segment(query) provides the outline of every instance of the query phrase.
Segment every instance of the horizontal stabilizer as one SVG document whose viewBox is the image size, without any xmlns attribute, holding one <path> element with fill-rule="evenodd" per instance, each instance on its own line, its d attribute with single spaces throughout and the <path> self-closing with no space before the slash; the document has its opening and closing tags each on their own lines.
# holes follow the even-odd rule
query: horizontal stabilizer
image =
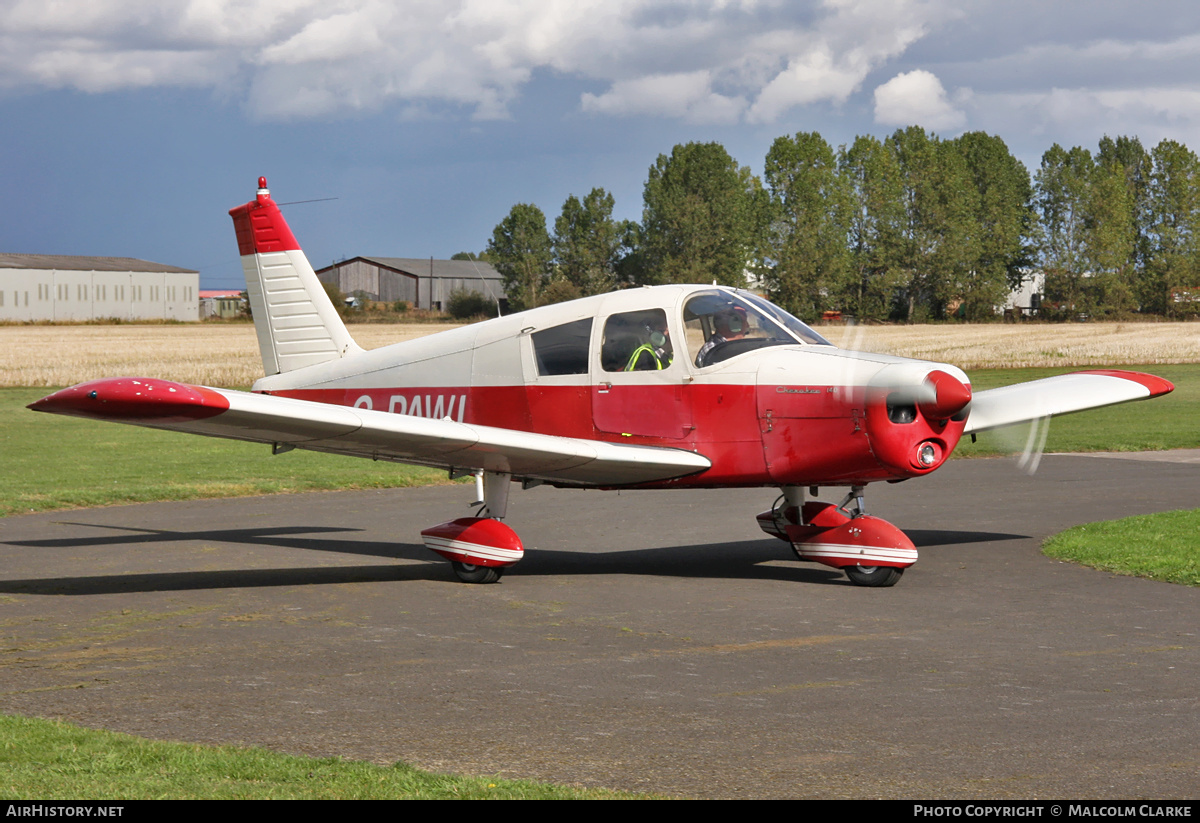
<svg viewBox="0 0 1200 823">
<path fill-rule="evenodd" d="M 972 399 L 964 433 L 978 432 L 1031 421 L 1038 419 L 1159 396 L 1173 391 L 1174 387 L 1170 382 L 1149 374 L 1118 370 L 1091 370 L 1063 375 L 977 392 Z"/>
<path fill-rule="evenodd" d="M 700 454 L 676 449 L 620 444 L 554 436 L 370 410 L 260 394 L 195 386 L 157 379 L 123 377 L 92 381 L 62 390 L 28 406 L 33 410 L 333 453 L 440 467 L 504 472 L 516 476 L 584 486 L 618 486 L 662 481 L 708 470 L 712 463 Z"/>
</svg>

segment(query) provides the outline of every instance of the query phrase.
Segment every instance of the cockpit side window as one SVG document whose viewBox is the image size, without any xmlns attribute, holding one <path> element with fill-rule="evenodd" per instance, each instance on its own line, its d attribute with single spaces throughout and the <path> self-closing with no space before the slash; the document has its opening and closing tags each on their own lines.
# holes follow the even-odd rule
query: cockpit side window
<svg viewBox="0 0 1200 823">
<path fill-rule="evenodd" d="M 684 308 L 685 337 L 694 365 L 700 369 L 752 350 L 771 345 L 795 345 L 801 343 L 816 345 L 832 345 L 805 324 L 767 301 L 748 292 L 711 291 L 698 293 L 688 300 Z"/>
</svg>

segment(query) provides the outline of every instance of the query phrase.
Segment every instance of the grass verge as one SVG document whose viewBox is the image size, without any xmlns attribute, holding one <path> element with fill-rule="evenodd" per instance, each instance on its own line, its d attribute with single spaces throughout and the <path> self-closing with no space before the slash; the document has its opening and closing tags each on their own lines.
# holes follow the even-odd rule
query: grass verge
<svg viewBox="0 0 1200 823">
<path fill-rule="evenodd" d="M 1109 572 L 1192 586 L 1200 586 L 1200 550 L 1197 546 L 1196 534 L 1200 534 L 1200 509 L 1131 517 L 1120 520 L 1080 525 L 1047 539 L 1043 545 L 1043 552 L 1049 557 L 1066 560 Z"/>
<path fill-rule="evenodd" d="M 153 741 L 111 732 L 88 730 L 64 723 L 33 718 L 0 716 L 0 795 L 12 800 L 256 799 L 623 799 L 637 795 L 493 778 L 462 777 L 425 772 L 402 763 L 387 767 L 335 758 L 318 759 L 280 754 L 254 748 L 214 747 Z"/>
</svg>

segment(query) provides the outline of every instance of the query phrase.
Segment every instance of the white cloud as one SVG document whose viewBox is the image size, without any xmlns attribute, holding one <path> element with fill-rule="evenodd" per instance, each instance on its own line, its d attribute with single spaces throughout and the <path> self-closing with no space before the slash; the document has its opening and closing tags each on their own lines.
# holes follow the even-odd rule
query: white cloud
<svg viewBox="0 0 1200 823">
<path fill-rule="evenodd" d="M 751 119 L 760 122 L 773 122 L 791 107 L 827 99 L 839 103 L 844 102 L 859 85 L 866 74 L 868 67 L 858 66 L 836 66 L 830 53 L 825 49 L 817 48 L 790 61 L 786 69 L 775 76 L 762 90 L 751 111 Z"/>
<path fill-rule="evenodd" d="M 924 70 L 915 70 L 900 74 L 876 88 L 874 93 L 875 111 L 875 121 L 880 124 L 902 126 L 919 125 L 932 130 L 960 130 L 966 123 L 965 113 L 954 107 L 948 98 L 940 80 L 933 74 Z"/>
<path fill-rule="evenodd" d="M 857 2 L 830 2 L 829 6 L 833 14 L 807 34 L 803 42 L 795 44 L 787 51 L 787 66 L 764 85 L 750 113 L 750 120 L 773 123 L 792 107 L 823 101 L 840 104 L 857 91 L 868 74 L 880 65 L 904 52 L 910 45 L 924 36 L 939 15 L 936 4 Z"/>
<path fill-rule="evenodd" d="M 225 69 L 207 54 L 158 50 L 107 51 L 85 41 L 77 41 L 62 49 L 38 53 L 25 67 L 25 71 L 43 84 L 52 87 L 74 87 L 87 92 L 105 92 L 128 88 L 142 88 L 167 84 L 183 86 L 206 86 L 219 82 L 225 74 Z"/>
<path fill-rule="evenodd" d="M 351 12 L 336 14 L 314 20 L 284 42 L 270 45 L 260 51 L 260 62 L 267 64 L 293 64 L 307 62 L 329 62 L 346 60 L 362 54 L 379 51 L 382 46 L 375 21 L 367 10 L 359 9 Z"/>
<path fill-rule="evenodd" d="M 971 119 L 979 128 L 1000 133 L 1011 131 L 1013 123 L 1021 123 L 1022 133 L 1031 137 L 1032 147 L 1025 162 L 1036 169 L 1038 156 L 1054 141 L 1067 146 L 1080 145 L 1093 148 L 1101 136 L 1137 135 L 1147 149 L 1164 139 L 1177 140 L 1193 147 L 1200 144 L 1200 90 L 1181 86 L 1160 86 L 1137 89 L 1098 90 L 1057 88 L 1036 92 L 976 94 L 970 102 Z"/>
<path fill-rule="evenodd" d="M 921 37 L 949 0 L 587 0 L 106 0 L 17 0 L 0 8 L 0 87 L 36 86 L 97 91 L 146 86 L 207 86 L 246 94 L 247 105 L 264 117 L 299 117 L 394 104 L 398 110 L 416 111 L 428 104 L 464 105 L 478 117 L 500 117 L 537 70 L 602 84 L 606 91 L 581 97 L 579 106 L 590 113 L 655 115 L 702 122 L 773 121 L 793 107 L 820 100 L 844 101 L 871 71 Z"/>
<path fill-rule="evenodd" d="M 852 116 L 870 107 L 870 87 L 891 76 L 874 90 L 875 122 L 954 131 L 967 125 L 1010 133 L 1073 128 L 1073 121 L 1104 132 L 1147 121 L 1191 130 L 1200 120 L 1192 101 L 1200 87 L 1200 12 L 1164 19 L 1114 5 L 1084 19 L 1025 0 L 983 0 L 965 5 L 946 0 L 5 0 L 0 3 L 0 89 L 71 88 L 93 93 L 151 87 L 211 88 L 225 98 L 240 100 L 259 118 L 306 118 L 388 107 L 404 118 L 465 113 L 478 119 L 503 118 L 537 74 L 592 88 L 578 97 L 579 109 L 593 116 L 661 117 L 700 123 L 781 123 L 807 116 L 805 107 L 829 103 Z"/>
<path fill-rule="evenodd" d="M 678 118 L 691 122 L 728 123 L 737 121 L 746 105 L 745 99 L 737 96 L 724 96 L 713 91 L 711 77 L 707 71 L 645 77 L 616 83 L 606 92 L 600 95 L 585 93 L 580 104 L 585 112 L 622 116 L 651 115 Z"/>
</svg>

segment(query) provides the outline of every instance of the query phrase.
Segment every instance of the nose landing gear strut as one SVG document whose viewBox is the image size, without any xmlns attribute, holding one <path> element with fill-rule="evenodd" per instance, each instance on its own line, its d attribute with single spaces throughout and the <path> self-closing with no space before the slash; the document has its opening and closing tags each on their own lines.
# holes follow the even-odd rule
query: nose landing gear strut
<svg viewBox="0 0 1200 823">
<path fill-rule="evenodd" d="M 843 570 L 854 585 L 873 587 L 888 587 L 897 583 L 906 568 L 916 562 L 918 554 L 914 544 L 902 531 L 887 521 L 865 514 L 864 486 L 854 486 L 838 505 L 813 500 L 804 502 L 804 487 L 787 486 L 771 510 L 759 514 L 756 519 L 763 531 L 789 543 L 800 560 L 817 562 Z"/>
</svg>

